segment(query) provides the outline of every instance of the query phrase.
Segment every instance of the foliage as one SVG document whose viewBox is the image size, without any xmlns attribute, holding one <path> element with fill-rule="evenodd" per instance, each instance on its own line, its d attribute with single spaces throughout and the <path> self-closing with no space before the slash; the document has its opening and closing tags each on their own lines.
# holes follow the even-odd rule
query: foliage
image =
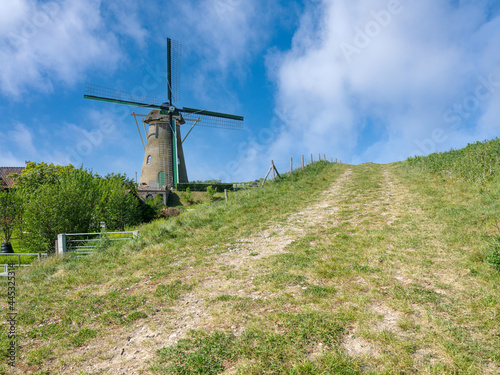
<svg viewBox="0 0 500 375">
<path fill-rule="evenodd" d="M 161 216 L 161 212 L 164 207 L 162 195 L 157 195 L 152 199 L 147 199 L 144 201 L 140 200 L 140 207 L 142 214 L 142 218 L 143 222 L 149 222 Z"/>
<path fill-rule="evenodd" d="M 218 192 L 224 192 L 224 189 L 230 190 L 234 188 L 232 183 L 178 183 L 176 186 L 177 191 L 184 191 L 188 188 L 192 191 L 202 191 L 200 192 L 206 191 L 206 190 L 208 186 L 212 186 Z"/>
<path fill-rule="evenodd" d="M 9 243 L 13 232 L 15 229 L 19 229 L 22 222 L 22 200 L 20 195 L 17 191 L 13 190 L 7 191 L 0 191 L 0 230 L 3 235 L 3 243 Z"/>
<path fill-rule="evenodd" d="M 209 200 L 212 201 L 214 200 L 214 197 L 217 190 L 211 186 L 207 186 L 206 190 L 206 194 Z"/>
<path fill-rule="evenodd" d="M 28 163 L 26 170 L 17 179 L 16 187 L 25 196 L 23 223 L 26 234 L 23 241 L 31 250 L 38 252 L 52 252 L 58 233 L 93 232 L 99 230 L 99 222 L 105 222 L 108 230 L 124 230 L 126 226 L 139 224 L 143 220 L 140 200 L 135 194 L 135 187 L 132 180 L 121 174 L 110 174 L 103 178 L 86 170 L 77 169 L 72 166 L 56 166 L 52 164 L 40 163 Z"/>
<path fill-rule="evenodd" d="M 82 169 L 71 169 L 63 172 L 55 182 L 47 183 L 37 187 L 28 197 L 30 202 L 25 206 L 24 224 L 27 232 L 24 240 L 31 249 L 37 252 L 53 252 L 55 241 L 59 233 L 88 232 L 97 230 L 99 221 L 95 214 L 95 211 L 100 199 L 99 181 L 92 175 Z"/>
<path fill-rule="evenodd" d="M 137 190 L 137 186 L 133 179 L 132 178 L 128 178 L 126 175 L 118 173 L 109 173 L 105 176 L 105 180 L 112 181 L 121 181 L 123 186 L 124 186 L 132 192 L 135 193 Z"/>
<path fill-rule="evenodd" d="M 180 195 L 180 196 L 190 204 L 192 204 L 194 203 L 194 199 L 192 195 L 190 187 L 187 187 L 185 191 L 183 193 L 181 190 Z"/>
<path fill-rule="evenodd" d="M 64 174 L 75 169 L 73 165 L 65 166 L 43 163 L 28 162 L 21 175 L 15 175 L 16 185 L 17 189 L 28 195 L 34 192 L 40 187 L 45 185 L 58 183 L 60 177 Z"/>
<path fill-rule="evenodd" d="M 470 181 L 482 182 L 490 180 L 494 177 L 500 175 L 500 138 L 492 140 L 470 144 L 466 147 L 458 150 L 451 150 L 447 152 L 435 153 L 425 156 L 417 156 L 408 158 L 407 162 L 409 166 L 443 174 L 451 174 Z"/>
<path fill-rule="evenodd" d="M 101 197 L 97 209 L 97 216 L 100 220 L 105 222 L 107 230 L 115 230 L 124 231 L 126 225 L 136 225 L 140 223 L 142 218 L 139 202 L 138 198 L 132 193 L 131 186 L 123 176 L 117 175 L 109 175 L 103 180 L 101 180 L 100 193 Z"/>
</svg>

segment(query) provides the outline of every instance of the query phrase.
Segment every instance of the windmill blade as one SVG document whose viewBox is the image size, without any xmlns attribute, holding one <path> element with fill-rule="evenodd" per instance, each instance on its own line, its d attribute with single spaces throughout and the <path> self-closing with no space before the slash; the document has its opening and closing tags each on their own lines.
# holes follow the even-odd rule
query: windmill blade
<svg viewBox="0 0 500 375">
<path fill-rule="evenodd" d="M 84 98 L 94 100 L 110 102 L 140 107 L 159 109 L 161 108 L 161 101 L 154 97 L 144 96 L 139 96 L 113 89 L 111 89 L 92 84 L 86 83 L 85 87 Z"/>
<path fill-rule="evenodd" d="M 182 45 L 180 42 L 167 38 L 167 91 L 169 104 L 180 100 L 180 88 L 181 66 L 181 57 Z"/>
<path fill-rule="evenodd" d="M 231 130 L 239 130 L 243 129 L 243 122 L 244 118 L 242 116 L 238 116 L 222 113 L 196 109 L 184 107 L 185 108 L 179 109 L 185 119 L 199 120 L 198 125 L 206 127 L 219 128 Z"/>
</svg>

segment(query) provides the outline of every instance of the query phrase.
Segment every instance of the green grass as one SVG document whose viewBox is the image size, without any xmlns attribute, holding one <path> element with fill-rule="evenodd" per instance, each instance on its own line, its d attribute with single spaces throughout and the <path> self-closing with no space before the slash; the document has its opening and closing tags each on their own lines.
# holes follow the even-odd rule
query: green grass
<svg viewBox="0 0 500 375">
<path fill-rule="evenodd" d="M 405 162 L 387 165 L 370 164 L 351 166 L 320 162 L 257 189 L 248 189 L 232 193 L 229 202 L 221 201 L 192 205 L 193 210 L 143 226 L 138 239 L 108 247 L 87 258 L 52 258 L 17 273 L 18 287 L 17 303 L 21 365 L 33 372 L 49 370 L 54 373 L 86 371 L 88 363 L 114 357 L 113 348 L 128 345 L 128 338 L 147 328 L 160 336 L 149 337 L 140 348 L 154 355 L 143 368 L 145 374 L 217 374 L 223 372 L 245 374 L 387 374 L 399 373 L 462 374 L 495 373 L 500 367 L 500 288 L 500 273 L 491 265 L 491 254 L 499 212 L 493 179 L 479 185 L 460 178 L 445 178 L 439 173 L 410 166 Z M 7 344 L 6 323 L 0 323 L 0 354 L 5 358 Z M 2 307 L 6 307 L 6 284 L 1 286 Z M 163 349 L 153 350 L 153 342 L 162 343 Z M 325 193 L 335 183 L 336 188 Z"/>
<path fill-rule="evenodd" d="M 431 154 L 425 157 L 419 156 L 409 158 L 407 162 L 409 166 L 423 169 L 444 175 L 453 175 L 470 181 L 481 182 L 488 181 L 500 175 L 500 138 L 492 140 L 470 144 L 466 147 L 461 149 L 438 153 Z"/>
</svg>

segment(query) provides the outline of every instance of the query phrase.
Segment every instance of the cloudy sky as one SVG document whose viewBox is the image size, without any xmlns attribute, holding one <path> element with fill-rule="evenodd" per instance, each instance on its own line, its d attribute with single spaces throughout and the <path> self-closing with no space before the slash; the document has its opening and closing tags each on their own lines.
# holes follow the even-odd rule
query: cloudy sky
<svg viewBox="0 0 500 375">
<path fill-rule="evenodd" d="M 98 173 L 126 173 L 130 178 L 141 172 L 143 149 L 131 111 L 141 112 L 136 108 L 82 99 L 86 81 L 127 92 L 142 92 L 166 101 L 165 61 L 166 57 L 165 38 L 169 37 L 182 43 L 181 96 L 178 105 L 245 116 L 245 131 L 233 131 L 196 127 L 184 144 L 189 178 L 193 180 L 218 179 L 226 181 L 246 181 L 261 177 L 266 173 L 272 158 L 281 170 L 289 168 L 290 156 L 298 164 L 301 155 L 320 154 L 349 163 L 377 162 L 384 163 L 403 160 L 409 156 L 463 147 L 468 143 L 498 137 L 500 127 L 500 2 L 496 0 L 296 0 L 185 0 L 181 1 L 89 0 L 1 0 L 0 8 L 0 166 L 22 166 L 26 160 L 81 165 Z"/>
</svg>

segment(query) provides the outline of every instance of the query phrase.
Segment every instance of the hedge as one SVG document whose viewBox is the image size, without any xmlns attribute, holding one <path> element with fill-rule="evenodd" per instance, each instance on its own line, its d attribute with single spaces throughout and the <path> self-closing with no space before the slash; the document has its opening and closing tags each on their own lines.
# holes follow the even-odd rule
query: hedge
<svg viewBox="0 0 500 375">
<path fill-rule="evenodd" d="M 197 191 L 206 192 L 208 186 L 212 186 L 218 192 L 224 192 L 224 189 L 231 190 L 233 189 L 233 184 L 225 184 L 221 183 L 217 184 L 213 183 L 178 183 L 176 187 L 177 192 L 178 191 L 186 191 L 187 188 L 190 188 L 190 191 Z"/>
</svg>

